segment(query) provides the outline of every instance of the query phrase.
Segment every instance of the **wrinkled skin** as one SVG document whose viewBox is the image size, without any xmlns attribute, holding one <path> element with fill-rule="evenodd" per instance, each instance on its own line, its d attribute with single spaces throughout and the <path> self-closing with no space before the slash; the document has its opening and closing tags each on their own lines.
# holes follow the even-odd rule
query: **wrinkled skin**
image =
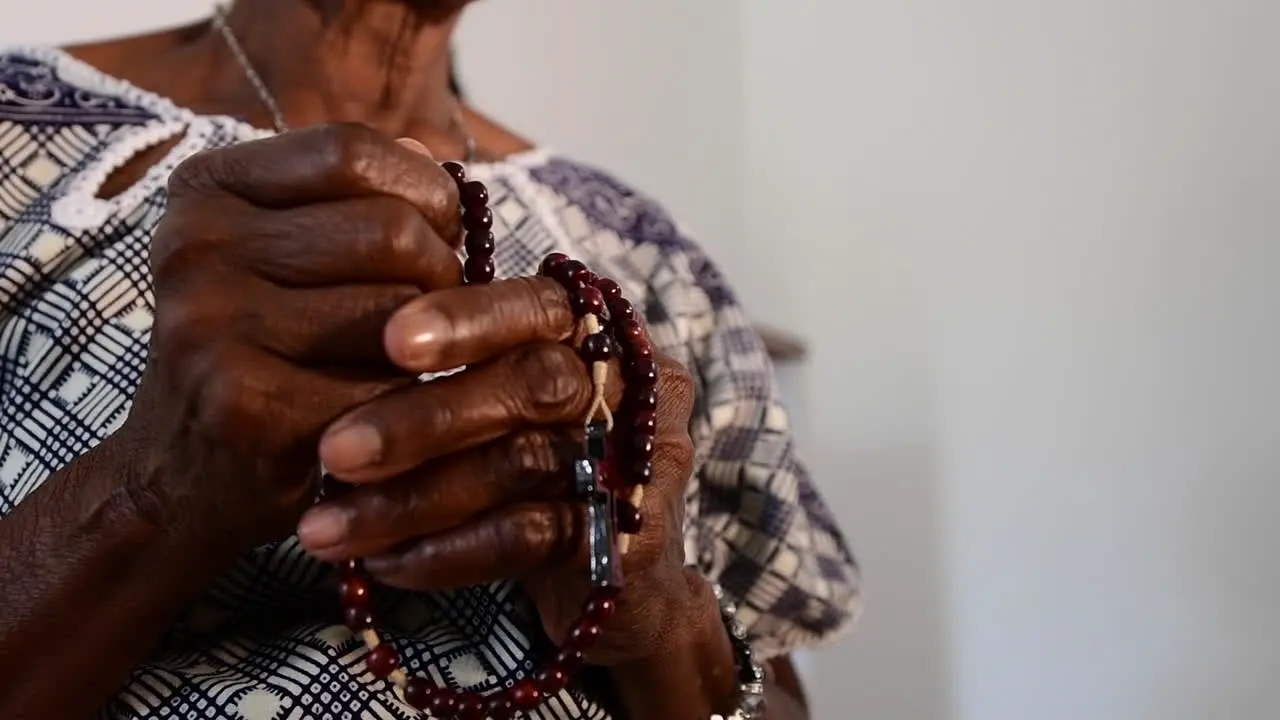
<svg viewBox="0 0 1280 720">
<path fill-rule="evenodd" d="M 452 246 L 460 235 L 455 184 L 419 145 L 397 143 L 359 125 L 330 125 L 198 155 L 179 168 L 170 181 L 169 209 L 152 246 L 157 310 L 150 365 L 125 432 L 147 435 L 156 482 L 134 490 L 170 522 L 205 524 L 212 535 L 260 543 L 289 533 L 315 494 L 317 438 L 325 467 L 355 488 L 309 512 L 300 532 L 304 545 L 324 561 L 367 556 L 366 568 L 388 585 L 426 591 L 531 576 L 530 588 L 552 637 L 563 637 L 585 600 L 581 507 L 567 495 L 569 428 L 582 423 L 593 396 L 589 373 L 568 342 L 576 327 L 565 290 L 548 278 L 521 278 L 463 288 Z M 595 661 L 624 662 L 653 652 L 671 623 L 649 616 L 687 598 L 681 537 L 683 494 L 691 473 L 692 444 L 687 431 L 693 397 L 693 382 L 683 367 L 661 355 L 655 477 L 641 510 L 647 522 L 626 558 L 627 575 L 635 585 Z M 470 369 L 428 384 L 408 382 L 407 377 L 464 366 Z M 616 402 L 623 388 L 614 385 L 608 396 Z M 356 430 L 354 442 L 339 431 Z"/>
<path fill-rule="evenodd" d="M 454 184 L 420 146 L 390 138 L 412 136 L 446 157 L 459 157 L 460 139 L 448 129 L 447 48 L 462 0 L 270 0 L 240 0 L 231 18 L 294 126 L 306 130 L 195 156 L 172 176 L 168 210 L 151 247 L 157 307 L 149 365 L 124 427 L 53 475 L 0 523 L 0 719 L 92 719 L 152 650 L 186 603 L 214 582 L 245 550 L 296 531 L 311 554 L 325 560 L 368 555 L 368 568 L 387 585 L 428 589 L 509 577 L 523 581 L 552 637 L 561 638 L 585 597 L 580 509 L 565 499 L 562 446 L 580 425 L 589 394 L 586 369 L 570 348 L 574 328 L 563 291 L 548 280 L 521 279 L 464 289 L 453 250 L 459 238 Z M 655 479 L 642 506 L 646 526 L 626 559 L 629 588 L 592 661 L 608 667 L 626 718 L 704 718 L 733 704 L 733 656 L 706 581 L 683 569 L 680 498 L 692 470 L 688 423 L 693 387 L 684 369 L 662 357 Z M 74 49 L 84 61 L 202 113 L 242 115 L 263 126 L 271 120 L 216 36 L 202 25 Z M 468 107 L 462 110 L 483 157 L 500 159 L 529 145 Z M 770 718 L 805 718 L 798 681 L 783 658 L 770 686 Z M 314 510 L 318 454 L 352 488 Z M 102 189 L 107 197 L 129 187 L 167 148 L 158 146 L 116 173 Z M 372 428 L 380 444 L 368 463 L 337 431 L 355 425 Z M 464 365 L 468 372 L 419 387 L 416 374 Z M 368 51 L 403 36 L 393 56 Z M 446 320 L 431 333 L 422 324 L 432 315 Z M 607 395 L 615 403 L 623 389 L 614 383 Z"/>
</svg>

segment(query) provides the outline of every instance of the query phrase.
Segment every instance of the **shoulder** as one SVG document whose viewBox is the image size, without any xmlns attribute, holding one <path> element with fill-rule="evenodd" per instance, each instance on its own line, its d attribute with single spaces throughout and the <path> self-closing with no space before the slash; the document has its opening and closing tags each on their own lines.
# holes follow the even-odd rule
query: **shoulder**
<svg viewBox="0 0 1280 720">
<path fill-rule="evenodd" d="M 653 247 L 683 254 L 698 249 L 666 210 L 652 198 L 624 182 L 614 175 L 591 164 L 554 154 L 547 154 L 543 160 L 530 166 L 529 173 L 532 179 L 546 189 L 559 195 L 598 228 L 614 232 L 622 239 L 635 246 Z"/>
<path fill-rule="evenodd" d="M 593 252 L 625 255 L 630 268 L 642 274 L 651 286 L 659 284 L 656 290 L 695 292 L 704 295 L 710 310 L 737 303 L 728 284 L 692 233 L 655 199 L 612 173 L 589 163 L 553 153 L 537 153 L 527 164 L 529 178 L 536 188 L 553 199 L 553 211 L 559 214 L 568 232 L 587 242 Z"/>
</svg>

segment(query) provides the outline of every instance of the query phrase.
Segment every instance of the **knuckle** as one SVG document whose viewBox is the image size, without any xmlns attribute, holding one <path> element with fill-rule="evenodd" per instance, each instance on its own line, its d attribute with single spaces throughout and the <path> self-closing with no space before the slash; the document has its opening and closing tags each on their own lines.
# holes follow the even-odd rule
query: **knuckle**
<svg viewBox="0 0 1280 720">
<path fill-rule="evenodd" d="M 550 513 L 539 511 L 533 508 L 523 508 L 511 514 L 507 522 L 496 523 L 494 532 L 498 552 L 506 557 L 529 558 L 544 554 L 545 549 L 555 544 L 558 528 Z"/>
<path fill-rule="evenodd" d="M 151 330 L 151 340 L 152 352 L 170 361 L 175 361 L 181 366 L 187 365 L 200 366 L 199 358 L 206 354 L 208 350 L 227 338 L 229 328 L 226 306 L 219 303 L 205 301 L 197 292 L 187 292 L 168 297 L 157 303 Z"/>
<path fill-rule="evenodd" d="M 192 277 L 233 261 L 236 253 L 236 240 L 242 235 L 247 221 L 253 221 L 230 196 L 205 195 L 200 201 L 182 206 L 171 203 L 157 228 L 150 247 L 149 262 L 156 294 L 163 294 L 172 287 L 184 288 Z"/>
<path fill-rule="evenodd" d="M 151 527 L 164 527 L 172 521 L 176 514 L 171 510 L 169 500 L 154 483 L 126 482 L 123 486 L 123 502 L 129 517 L 139 520 Z"/>
<path fill-rule="evenodd" d="M 525 473 L 548 472 L 554 471 L 559 465 L 559 460 L 556 443 L 551 434 L 545 431 L 528 430 L 512 435 L 506 450 L 506 467 Z"/>
<path fill-rule="evenodd" d="M 419 265 L 429 252 L 424 243 L 429 236 L 429 227 L 425 219 L 409 204 L 391 197 L 383 197 L 378 200 L 377 210 L 382 228 L 383 248 L 390 255 L 390 259 L 393 263 Z"/>
<path fill-rule="evenodd" d="M 348 122 L 326 124 L 319 130 L 323 157 L 331 171 L 341 179 L 363 185 L 377 172 L 381 146 L 381 138 L 375 129 L 361 123 Z"/>
<path fill-rule="evenodd" d="M 401 198 L 390 196 L 379 196 L 372 199 L 375 227 L 373 245 L 367 251 L 378 263 L 391 269 L 394 274 L 428 288 L 453 287 L 461 283 L 462 275 L 462 264 L 453 250 L 443 240 L 429 220 L 416 206 Z"/>
<path fill-rule="evenodd" d="M 161 228 L 152 247 L 151 266 L 155 293 L 159 296 L 167 295 L 174 291 L 183 292 L 188 286 L 190 277 L 201 269 L 209 265 L 209 253 L 204 243 L 195 240 L 182 227 L 175 227 L 176 219 L 170 219 L 169 226 Z"/>
<path fill-rule="evenodd" d="M 222 346 L 214 350 L 210 350 L 208 359 L 199 367 L 195 369 L 193 381 L 198 389 L 196 420 L 204 428 L 219 432 L 226 429 L 242 427 L 252 416 L 252 390 L 257 384 L 237 360 L 238 353 L 227 346 Z"/>
<path fill-rule="evenodd" d="M 152 341 L 189 348 L 200 346 L 227 334 L 226 318 L 237 306 L 226 301 L 226 289 L 232 281 L 200 252 L 184 249 L 170 262 L 175 266 L 155 278 L 156 306 L 152 328 Z"/>
<path fill-rule="evenodd" d="M 557 281 L 544 277 L 523 277 L 516 280 L 522 287 L 522 296 L 520 306 L 532 309 L 537 315 L 535 321 L 549 339 L 560 340 L 570 335 L 574 329 L 574 317 L 569 305 L 567 292 Z"/>
<path fill-rule="evenodd" d="M 576 353 L 569 347 L 554 343 L 540 343 L 524 347 L 515 354 L 513 367 L 527 413 L 534 419 L 559 416 L 567 408 L 575 408 L 583 404 L 590 391 L 588 381 Z"/>
<path fill-rule="evenodd" d="M 520 498 L 532 495 L 535 488 L 543 487 L 549 478 L 559 478 L 556 472 L 562 465 L 558 439 L 546 430 L 523 430 L 508 436 L 505 440 L 492 444 L 485 470 L 487 476 L 493 479 L 495 491 L 503 498 Z"/>
<path fill-rule="evenodd" d="M 204 313 L 197 304 L 181 298 L 158 305 L 153 320 L 151 342 L 154 347 L 167 353 L 175 351 L 181 354 L 187 354 L 200 345 L 204 336 L 201 328 L 205 325 Z"/>
<path fill-rule="evenodd" d="M 494 530 L 496 548 L 499 554 L 512 560 L 515 565 L 531 568 L 555 558 L 570 556 L 575 552 L 580 538 L 581 514 L 578 508 L 570 504 L 558 503 L 522 506 L 507 515 L 504 522 L 496 523 Z"/>
</svg>

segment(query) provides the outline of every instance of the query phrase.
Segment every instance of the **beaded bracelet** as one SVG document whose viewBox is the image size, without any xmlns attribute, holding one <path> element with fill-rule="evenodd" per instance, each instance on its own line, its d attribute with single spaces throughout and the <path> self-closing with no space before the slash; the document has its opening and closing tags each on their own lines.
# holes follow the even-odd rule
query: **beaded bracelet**
<svg viewBox="0 0 1280 720">
<path fill-rule="evenodd" d="M 766 703 L 764 684 L 766 674 L 764 665 L 757 660 L 747 638 L 746 628 L 736 617 L 737 607 L 718 584 L 713 584 L 712 588 L 719 605 L 721 618 L 729 635 L 733 649 L 738 676 L 739 703 L 736 712 L 730 716 L 713 715 L 709 720 L 761 720 L 765 717 Z"/>
<path fill-rule="evenodd" d="M 401 655 L 377 634 L 371 603 L 372 583 L 358 559 L 339 565 L 339 594 L 346 626 L 361 636 L 367 648 L 366 666 L 374 676 L 387 679 L 400 691 L 406 703 L 437 718 L 509 720 L 519 712 L 535 709 L 544 699 L 560 693 L 584 662 L 584 655 L 599 639 L 603 625 L 616 611 L 617 596 L 625 586 L 620 558 L 627 553 L 630 537 L 641 532 L 640 509 L 646 484 L 651 480 L 656 421 L 658 369 L 651 344 L 635 310 L 615 281 L 591 273 L 585 265 L 558 252 L 544 258 L 538 273 L 558 281 L 569 293 L 571 308 L 586 333 L 579 352 L 590 369 L 594 397 L 584 421 L 585 438 L 580 456 L 573 462 L 574 490 L 586 506 L 591 592 L 564 645 L 533 675 L 517 681 L 512 687 L 487 695 L 441 687 L 425 676 L 410 676 L 401 666 Z M 458 186 L 464 232 L 464 279 L 467 285 L 486 284 L 495 278 L 493 220 L 487 188 L 480 182 L 467 180 L 463 166 L 450 162 L 442 164 Z M 604 400 L 611 359 L 619 360 L 627 382 L 620 411 L 631 435 L 620 449 L 610 436 L 617 420 Z"/>
</svg>

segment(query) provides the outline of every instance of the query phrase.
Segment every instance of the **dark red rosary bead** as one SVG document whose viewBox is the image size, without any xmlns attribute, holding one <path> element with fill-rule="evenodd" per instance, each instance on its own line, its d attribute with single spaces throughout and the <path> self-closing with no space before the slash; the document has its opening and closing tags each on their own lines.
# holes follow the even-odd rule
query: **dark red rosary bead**
<svg viewBox="0 0 1280 720">
<path fill-rule="evenodd" d="M 584 616 L 602 625 L 608 621 L 616 613 L 617 607 L 617 601 L 612 597 L 602 595 L 590 598 L 585 605 L 584 610 Z"/>
<path fill-rule="evenodd" d="M 369 653 L 366 661 L 367 667 L 376 677 L 386 677 L 400 667 L 401 660 L 397 651 L 391 646 L 387 644 L 380 644 Z"/>
<path fill-rule="evenodd" d="M 493 221 L 492 211 L 488 207 L 484 207 L 477 210 L 464 212 L 462 219 L 464 228 L 469 232 L 487 232 L 492 229 Z"/>
<path fill-rule="evenodd" d="M 654 350 L 651 341 L 645 338 L 630 341 L 628 349 L 628 356 L 635 358 L 653 359 L 654 355 Z"/>
<path fill-rule="evenodd" d="M 551 276 L 555 268 L 570 260 L 568 256 L 563 253 L 555 252 L 547 255 L 540 264 L 539 269 L 539 274 L 545 276 Z"/>
<path fill-rule="evenodd" d="M 492 257 L 471 256 L 467 258 L 464 264 L 464 276 L 468 283 L 475 284 L 484 284 L 492 281 L 496 273 L 496 268 Z"/>
<path fill-rule="evenodd" d="M 647 460 L 637 460 L 632 468 L 629 480 L 635 485 L 646 485 L 650 484 L 653 478 L 653 468 L 651 462 Z"/>
<path fill-rule="evenodd" d="M 468 258 L 479 256 L 484 257 L 491 257 L 496 249 L 494 233 L 485 231 L 487 232 L 468 232 L 465 239 L 464 246 Z"/>
<path fill-rule="evenodd" d="M 613 356 L 613 345 L 609 336 L 603 333 L 594 333 L 585 337 L 581 349 L 581 356 L 588 362 L 607 361 Z"/>
<path fill-rule="evenodd" d="M 640 411 L 635 414 L 632 423 L 633 431 L 639 434 L 652 435 L 656 435 L 656 420 L 655 413 L 651 411 Z"/>
<path fill-rule="evenodd" d="M 584 651 L 594 646 L 602 634 L 602 629 L 600 624 L 588 618 L 581 618 L 571 631 L 565 646 Z"/>
<path fill-rule="evenodd" d="M 624 342 L 626 348 L 630 349 L 635 342 L 645 338 L 645 333 L 642 325 L 635 319 L 621 321 L 618 327 L 618 333 L 620 337 Z"/>
<path fill-rule="evenodd" d="M 454 179 L 455 183 L 460 185 L 466 181 L 466 175 L 465 168 L 458 162 L 448 161 L 441 164 L 442 168 Z"/>
<path fill-rule="evenodd" d="M 585 274 L 589 272 L 585 265 L 579 261 L 570 259 L 553 267 L 550 272 L 550 276 L 559 282 L 568 289 L 573 289 L 580 283 Z"/>
<path fill-rule="evenodd" d="M 631 302 L 625 299 L 620 299 L 609 304 L 609 311 L 611 320 L 621 328 L 625 323 L 637 321 L 638 316 Z"/>
<path fill-rule="evenodd" d="M 428 701 L 427 708 L 431 715 L 435 717 L 447 717 L 453 715 L 456 710 L 458 702 L 458 697 L 452 690 L 445 688 L 438 688 Z"/>
<path fill-rule="evenodd" d="M 426 709 L 429 701 L 436 691 L 436 686 L 427 677 L 413 676 L 408 679 L 404 692 L 406 702 L 413 707 L 419 709 Z"/>
<path fill-rule="evenodd" d="M 489 193 L 486 186 L 482 183 L 478 181 L 465 181 L 459 185 L 460 200 L 463 207 L 466 211 L 476 212 L 487 207 L 489 200 Z"/>
<path fill-rule="evenodd" d="M 571 309 L 576 316 L 581 317 L 589 314 L 602 315 L 606 309 L 602 294 L 597 288 L 590 286 L 583 286 L 575 289 L 571 294 Z"/>
<path fill-rule="evenodd" d="M 634 535 L 638 534 L 642 530 L 643 519 L 639 510 L 628 501 L 620 499 L 616 501 L 616 509 L 618 526 L 620 531 L 627 534 Z"/>
<path fill-rule="evenodd" d="M 655 439 L 653 434 L 643 433 L 636 433 L 632 439 L 632 457 L 639 460 L 647 460 L 651 459 L 655 449 Z"/>
<path fill-rule="evenodd" d="M 484 720 L 486 713 L 486 709 L 487 703 L 485 698 L 479 695 L 472 693 L 463 693 L 459 698 L 455 712 L 459 720 Z"/>
<path fill-rule="evenodd" d="M 338 563 L 338 570 L 340 578 L 362 575 L 363 569 L 359 559 L 349 559 Z"/>
<path fill-rule="evenodd" d="M 631 469 L 631 483 L 641 487 L 653 482 L 653 463 L 648 460 L 636 460 L 635 464 Z"/>
<path fill-rule="evenodd" d="M 656 387 L 651 386 L 640 389 L 633 394 L 631 400 L 631 404 L 635 410 L 642 411 L 640 410 L 654 411 L 657 407 L 657 392 Z"/>
<path fill-rule="evenodd" d="M 514 716 L 516 709 L 512 701 L 506 692 L 499 692 L 488 699 L 486 711 L 491 720 L 509 720 Z"/>
<path fill-rule="evenodd" d="M 585 659 L 584 653 L 581 649 L 565 646 L 559 650 L 553 660 L 552 665 L 562 668 L 566 673 L 573 673 L 582 665 Z"/>
<path fill-rule="evenodd" d="M 375 623 L 375 619 L 372 613 L 369 609 L 362 607 L 346 607 L 343 611 L 344 624 L 354 632 L 360 632 L 372 628 Z"/>
<path fill-rule="evenodd" d="M 535 675 L 535 680 L 543 694 L 547 696 L 552 696 L 564 690 L 569 684 L 569 674 L 561 667 L 553 663 L 538 671 Z"/>
<path fill-rule="evenodd" d="M 593 283 L 596 288 L 600 290 L 607 304 L 611 305 L 622 299 L 622 288 L 617 282 L 609 278 L 600 277 Z"/>
<path fill-rule="evenodd" d="M 364 577 L 357 575 L 348 575 L 340 580 L 338 590 L 340 601 L 344 607 L 367 607 L 371 600 L 371 592 L 368 582 Z"/>
<path fill-rule="evenodd" d="M 533 680 L 526 678 L 515 683 L 510 692 L 512 702 L 515 707 L 522 710 L 527 710 L 535 708 L 542 701 L 542 694 Z"/>
<path fill-rule="evenodd" d="M 653 358 L 639 357 L 633 357 L 627 363 L 626 369 L 629 381 L 646 387 L 656 385 L 659 376 L 656 362 Z"/>
<path fill-rule="evenodd" d="M 617 464 L 613 452 L 611 448 L 606 454 L 605 458 L 600 468 L 602 481 L 605 486 L 610 488 L 614 488 L 617 477 Z"/>
</svg>

